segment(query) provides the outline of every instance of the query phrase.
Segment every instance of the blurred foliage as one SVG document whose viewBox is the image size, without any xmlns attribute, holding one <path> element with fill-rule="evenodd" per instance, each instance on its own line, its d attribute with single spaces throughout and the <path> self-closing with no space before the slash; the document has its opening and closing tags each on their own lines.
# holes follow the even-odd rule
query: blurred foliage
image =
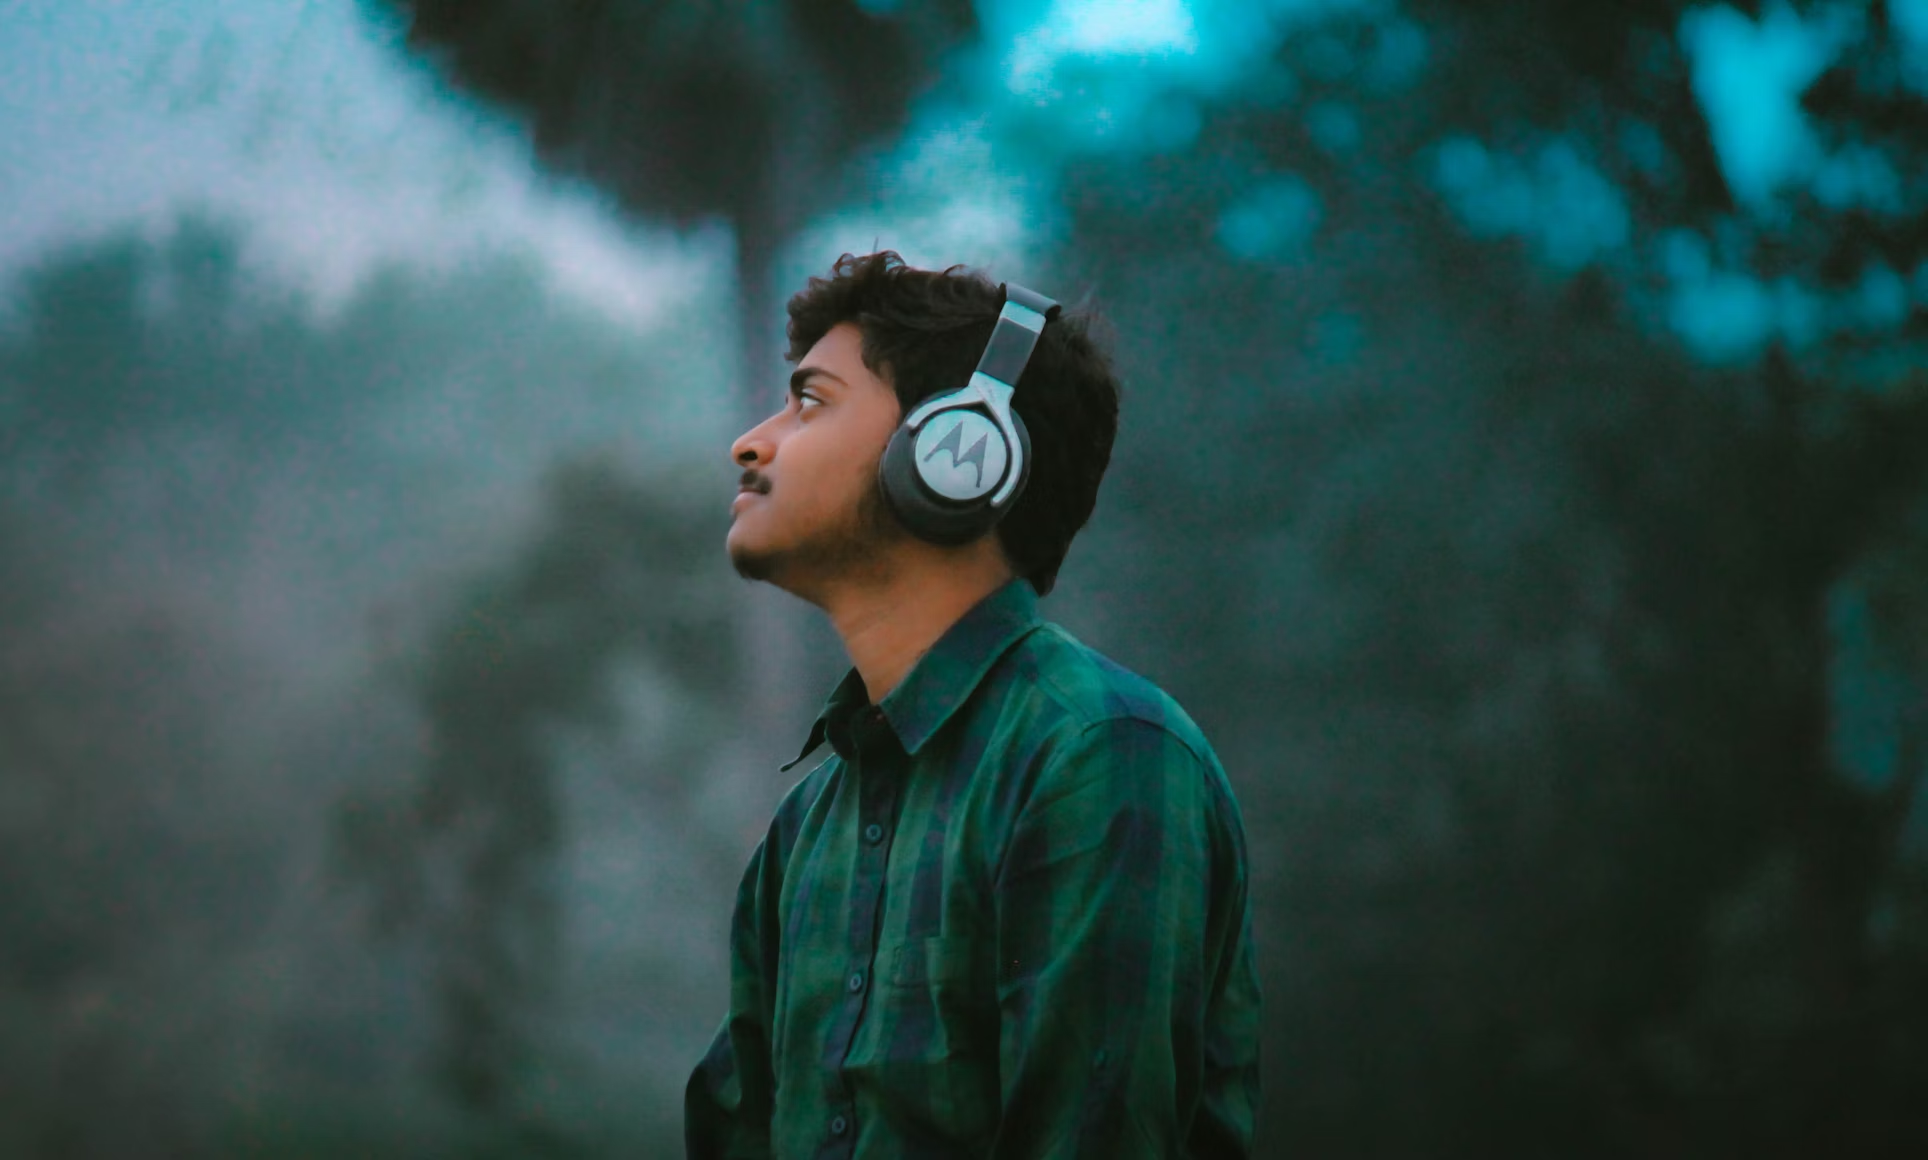
<svg viewBox="0 0 1928 1160">
<path fill-rule="evenodd" d="M 178 948 L 188 944 L 216 954 L 231 950 L 262 926 L 279 870 L 271 847 L 286 818 L 237 826 L 237 809 L 208 807 L 232 767 L 224 768 L 218 700 L 236 689 L 232 642 L 199 630 L 193 611 L 154 601 L 74 601 L 91 579 L 71 561 L 51 559 L 41 538 L 50 530 L 12 507 L 0 512 L 0 829 L 0 1124 L 0 1155 L 108 1155 L 135 1145 L 180 1152 L 192 1141 L 181 1081 L 156 1054 L 182 1047 L 178 1029 L 153 1016 L 152 999 L 176 983 Z"/>
<path fill-rule="evenodd" d="M 975 14 L 967 0 L 946 0 L 899 6 L 844 0 L 710 0 L 534 6 L 506 0 L 364 0 L 376 13 L 394 11 L 407 22 L 407 42 L 437 61 L 456 84 L 516 108 L 528 118 L 537 150 L 550 163 L 603 184 L 635 212 L 687 223 L 719 215 L 776 239 L 835 204 L 842 165 L 856 150 L 902 128 L 912 99 L 931 82 L 942 55 L 975 29 Z"/>
<path fill-rule="evenodd" d="M 451 280 L 384 274 L 326 316 L 250 280 L 232 229 L 192 218 L 159 243 L 114 236 L 55 256 L 22 279 L 16 324 L 0 344 L 0 917 L 0 1156 L 371 1155 L 357 1140 L 386 1139 L 397 1155 L 472 1154 L 506 1142 L 495 1128 L 469 1138 L 409 1089 L 404 1065 L 438 1034 L 492 1050 L 513 1040 L 514 1003 L 535 976 L 506 960 L 475 976 L 449 972 L 423 980 L 440 1013 L 420 1012 L 407 955 L 369 956 L 344 908 L 321 891 L 323 818 L 353 835 L 370 778 L 407 768 L 422 753 L 406 697 L 365 673 L 371 653 L 420 690 L 435 772 L 467 760 L 498 780 L 473 793 L 445 774 L 431 801 L 436 825 L 470 817 L 492 789 L 511 795 L 499 835 L 460 846 L 470 878 L 526 904 L 514 917 L 438 916 L 437 935 L 462 951 L 541 946 L 556 934 L 521 849 L 558 840 L 545 784 L 511 785 L 533 763 L 531 720 L 562 695 L 581 719 L 595 680 L 578 653 L 651 650 L 691 732 L 633 787 L 652 796 L 679 780 L 730 665 L 721 560 L 694 545 L 695 516 L 660 483 L 642 490 L 594 455 L 551 470 L 551 501 L 567 514 L 521 571 L 475 597 L 426 655 L 406 635 L 410 589 L 514 548 L 515 520 L 479 528 L 464 506 L 564 448 L 606 440 L 644 370 L 676 365 L 597 318 L 556 308 L 529 270 L 507 260 Z M 515 628 L 510 688 L 488 667 L 506 645 L 480 622 L 493 609 Z M 357 867 L 392 902 L 406 884 L 380 863 Z M 579 1136 L 634 1140 L 639 1124 L 577 1125 Z M 468 1093 L 489 1082 L 494 1059 L 449 1074 Z M 520 1141 L 555 1142 L 537 1122 Z"/>
<path fill-rule="evenodd" d="M 780 318 L 771 277 L 779 246 L 803 224 L 849 195 L 845 169 L 852 157 L 903 127 L 913 98 L 929 85 L 943 56 L 975 30 L 970 0 L 931 0 L 903 5 L 844 0 L 681 0 L 537 6 L 508 0 L 362 0 L 377 17 L 405 22 L 407 44 L 434 62 L 452 82 L 516 110 L 528 122 L 536 152 L 552 167 L 596 181 L 633 214 L 685 223 L 721 217 L 735 233 L 739 296 L 738 342 L 751 373 L 742 384 L 746 417 L 756 410 L 756 375 L 775 373 Z"/>
<path fill-rule="evenodd" d="M 1259 931 L 1269 960 L 1267 1155 L 1914 1155 L 1928 1140 L 1914 1093 L 1928 1082 L 1919 842 L 1908 855 L 1899 838 L 1919 796 L 1925 669 L 1911 663 L 1890 780 L 1871 793 L 1840 767 L 1831 746 L 1829 601 L 1846 585 L 1869 584 L 1887 636 L 1928 608 L 1928 588 L 1906 563 L 1928 507 L 1928 382 L 1907 369 L 1923 315 L 1884 333 L 1886 379 L 1838 372 L 1871 338 L 1773 352 L 1757 366 L 1720 372 L 1693 364 L 1640 315 L 1641 273 L 1613 255 L 1579 273 L 1548 269 L 1527 246 L 1474 241 L 1430 183 L 1432 150 L 1452 135 L 1530 143 L 1556 133 L 1578 142 L 1636 208 L 1630 253 L 1668 229 L 1734 234 L 1762 278 L 1797 268 L 1827 285 L 1843 264 L 1872 257 L 1912 269 L 1927 197 L 1876 233 L 1860 211 L 1744 222 L 1722 183 L 1671 30 L 1687 7 L 1414 6 L 1436 65 L 1390 88 L 1370 65 L 1400 18 L 1338 19 L 1282 41 L 1278 67 L 1301 88 L 1292 103 L 1233 98 L 1205 109 L 1198 138 L 1182 151 L 1086 158 L 1068 172 L 1066 278 L 1104 285 L 1135 386 L 1125 431 L 1149 432 L 1114 461 L 1107 565 L 1136 568 L 1153 597 L 1136 601 L 1126 648 L 1195 707 L 1240 781 L 1270 884 Z M 1218 246 L 1228 206 L 1279 174 L 1307 181 L 1325 212 L 1301 246 L 1255 262 Z M 1834 133 L 1883 143 L 1903 172 L 1919 172 L 1928 139 L 1877 134 L 1862 107 L 1808 100 Z M 1892 40 L 1879 7 L 1841 69 L 1890 67 Z M 1614 153 L 1641 122 L 1673 135 L 1659 165 Z M 1363 130 L 1348 144 L 1319 139 L 1312 108 L 1356 109 Z"/>
<path fill-rule="evenodd" d="M 670 743 L 649 755 L 650 767 L 624 773 L 658 810 L 688 809 L 689 770 L 701 768 L 717 733 L 713 724 L 736 668 L 726 574 L 707 521 L 668 480 L 641 484 L 607 461 L 565 463 L 548 479 L 539 536 L 506 564 L 475 581 L 435 631 L 407 692 L 422 716 L 420 773 L 380 781 L 343 803 L 335 824 L 343 869 L 376 887 L 375 929 L 387 935 L 421 930 L 432 960 L 441 1037 L 435 1071 L 459 1104 L 527 1132 L 559 1130 L 528 1114 L 523 1086 L 536 1049 L 527 1019 L 554 987 L 561 931 L 552 867 L 566 835 L 553 733 L 560 726 L 616 728 L 618 706 L 607 698 L 609 670 L 620 660 L 643 657 L 683 699 Z M 550 1154 L 562 1140 L 518 1137 L 523 1154 Z"/>
</svg>

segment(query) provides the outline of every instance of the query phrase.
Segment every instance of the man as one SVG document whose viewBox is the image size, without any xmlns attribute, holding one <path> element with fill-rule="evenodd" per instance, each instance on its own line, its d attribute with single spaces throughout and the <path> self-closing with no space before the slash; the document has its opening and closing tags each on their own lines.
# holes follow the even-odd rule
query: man
<svg viewBox="0 0 1928 1160">
<path fill-rule="evenodd" d="M 1258 1085 L 1259 994 L 1251 940 L 1243 824 L 1223 771 L 1197 725 L 1164 693 L 1037 617 L 1073 536 L 1090 516 L 1116 431 L 1117 383 L 1085 324 L 1035 294 L 961 271 L 916 271 L 890 252 L 842 259 L 789 302 L 790 395 L 784 408 L 739 438 L 730 451 L 742 474 L 727 543 L 736 571 L 814 603 L 828 614 L 854 665 L 830 696 L 797 761 L 828 741 L 832 752 L 786 795 L 742 880 L 733 921 L 730 1012 L 686 1089 L 686 1140 L 690 1157 L 868 1158 L 1233 1157 L 1250 1153 Z"/>
</svg>

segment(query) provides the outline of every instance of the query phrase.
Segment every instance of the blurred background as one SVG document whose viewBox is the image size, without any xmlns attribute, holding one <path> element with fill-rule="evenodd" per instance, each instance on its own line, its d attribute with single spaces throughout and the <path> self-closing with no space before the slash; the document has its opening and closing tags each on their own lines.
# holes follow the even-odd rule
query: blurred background
<svg viewBox="0 0 1928 1160">
<path fill-rule="evenodd" d="M 680 1156 L 680 1085 L 723 1013 L 727 914 L 741 866 L 793 776 L 779 773 L 846 659 L 812 610 L 736 580 L 724 557 L 732 436 L 780 403 L 782 302 L 843 252 L 894 247 L 917 266 L 964 262 L 1107 314 L 1126 392 L 1109 480 L 1045 614 L 1174 693 L 1213 738 L 1246 811 L 1267 1000 L 1261 1157 L 1896 1157 L 1928 1153 L 1928 0 L 1548 4 L 1517 0 L 416 0 L 11 0 L 0 29 L 0 1157 Z"/>
</svg>

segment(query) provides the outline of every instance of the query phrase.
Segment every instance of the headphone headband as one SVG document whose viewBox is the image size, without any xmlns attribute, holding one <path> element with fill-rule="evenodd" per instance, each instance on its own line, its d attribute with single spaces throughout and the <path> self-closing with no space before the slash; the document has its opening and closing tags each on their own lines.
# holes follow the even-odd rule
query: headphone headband
<svg viewBox="0 0 1928 1160">
<path fill-rule="evenodd" d="M 975 371 L 1014 388 L 1047 321 L 1055 316 L 1060 308 L 1056 303 L 1022 287 L 1007 284 L 1003 287 L 1006 297 L 994 330 Z"/>
</svg>

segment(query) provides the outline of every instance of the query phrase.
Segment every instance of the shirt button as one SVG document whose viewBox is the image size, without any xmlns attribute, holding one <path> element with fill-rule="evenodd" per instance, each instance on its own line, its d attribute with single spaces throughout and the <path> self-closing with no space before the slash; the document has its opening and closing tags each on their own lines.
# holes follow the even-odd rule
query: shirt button
<svg viewBox="0 0 1928 1160">
<path fill-rule="evenodd" d="M 863 835 L 866 841 L 873 845 L 880 843 L 884 835 L 884 829 L 881 824 L 873 822 L 864 827 Z"/>
<path fill-rule="evenodd" d="M 853 994 L 862 991 L 864 984 L 864 974 L 860 971 L 852 971 L 848 977 L 847 982 L 847 989 Z"/>
<path fill-rule="evenodd" d="M 830 1120 L 830 1130 L 833 1136 L 843 1136 L 847 1131 L 849 1126 L 845 1116 L 839 1115 Z"/>
</svg>

